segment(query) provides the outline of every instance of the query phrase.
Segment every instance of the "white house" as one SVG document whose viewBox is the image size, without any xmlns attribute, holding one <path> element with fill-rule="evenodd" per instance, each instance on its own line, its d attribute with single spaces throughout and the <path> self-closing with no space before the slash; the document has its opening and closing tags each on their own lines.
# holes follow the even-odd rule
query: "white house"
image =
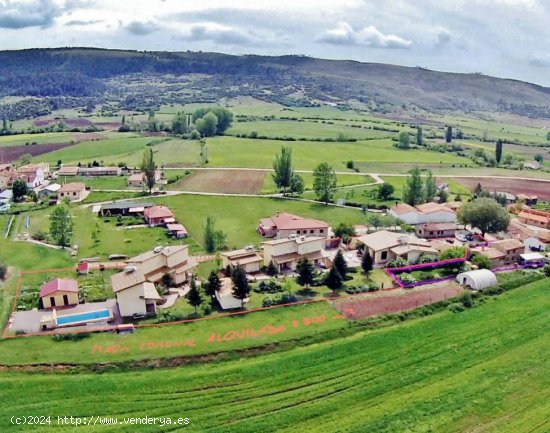
<svg viewBox="0 0 550 433">
<path fill-rule="evenodd" d="M 264 251 L 264 265 L 268 266 L 272 261 L 279 271 L 290 270 L 295 270 L 298 261 L 302 258 L 306 258 L 315 265 L 319 265 L 326 266 L 327 260 L 328 259 L 323 249 L 326 238 L 322 237 L 309 237 L 302 236 L 294 238 L 286 239 L 281 239 L 264 242 L 262 244 Z"/>
<path fill-rule="evenodd" d="M 495 274 L 491 271 L 487 269 L 478 269 L 480 270 L 475 270 L 461 273 L 456 276 L 456 281 L 462 285 L 468 287 L 473 290 L 480 290 L 497 285 L 497 279 Z"/>
</svg>

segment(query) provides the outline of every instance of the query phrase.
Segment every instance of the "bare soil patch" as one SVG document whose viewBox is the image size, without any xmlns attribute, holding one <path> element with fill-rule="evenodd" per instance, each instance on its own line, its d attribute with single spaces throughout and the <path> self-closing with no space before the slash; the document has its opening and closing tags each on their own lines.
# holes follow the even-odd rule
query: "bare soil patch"
<svg viewBox="0 0 550 433">
<path fill-rule="evenodd" d="M 461 294 L 465 290 L 460 286 L 453 282 L 445 282 L 427 288 L 407 289 L 394 290 L 386 292 L 363 295 L 359 298 L 349 298 L 335 301 L 335 307 L 350 320 L 358 320 L 373 316 L 397 313 L 418 308 L 427 305 L 443 301 Z"/>
<path fill-rule="evenodd" d="M 485 178 L 455 178 L 456 181 L 472 190 L 476 188 L 477 184 L 480 183 L 483 189 L 492 192 L 496 191 L 509 192 L 516 195 L 521 193 L 529 195 L 535 195 L 544 200 L 550 200 L 550 182 L 546 182 L 534 179 L 530 180 L 525 180 L 498 178 L 491 179 Z M 521 176 L 521 172 L 518 172 L 518 176 Z"/>
<path fill-rule="evenodd" d="M 40 144 L 24 146 L 6 146 L 0 148 L 0 152 L 1 160 L 7 163 L 15 161 L 23 155 L 28 154 L 35 156 L 47 153 L 67 147 L 72 145 L 75 143 L 50 143 L 46 144 Z"/>
<path fill-rule="evenodd" d="M 206 170 L 193 173 L 178 184 L 177 188 L 191 191 L 204 192 L 211 192 L 235 194 L 257 194 L 261 192 L 263 185 L 266 173 L 255 171 L 213 170 Z"/>
</svg>

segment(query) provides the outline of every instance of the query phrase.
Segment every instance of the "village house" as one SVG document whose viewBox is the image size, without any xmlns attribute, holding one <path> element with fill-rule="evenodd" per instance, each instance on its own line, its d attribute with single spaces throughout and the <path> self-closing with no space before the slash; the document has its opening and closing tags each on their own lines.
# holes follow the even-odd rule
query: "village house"
<svg viewBox="0 0 550 433">
<path fill-rule="evenodd" d="M 144 209 L 144 217 L 148 225 L 152 227 L 164 225 L 170 223 L 175 223 L 176 221 L 172 212 L 169 208 L 161 205 L 155 206 Z"/>
<path fill-rule="evenodd" d="M 254 273 L 259 272 L 262 265 L 263 259 L 255 250 L 252 246 L 246 248 L 222 253 L 222 263 L 224 268 L 231 267 L 238 267 L 242 269 L 247 273 Z"/>
<path fill-rule="evenodd" d="M 538 202 L 538 196 L 534 195 L 527 195 L 522 193 L 517 195 L 517 200 L 524 203 L 529 206 L 536 205 Z"/>
<path fill-rule="evenodd" d="M 519 259 L 519 255 L 523 253 L 525 248 L 522 242 L 516 239 L 506 239 L 502 240 L 495 241 L 490 244 L 491 247 L 496 249 L 504 254 L 504 258 L 505 262 L 510 263 L 517 261 Z"/>
<path fill-rule="evenodd" d="M 398 204 L 392 207 L 388 212 L 391 215 L 401 220 L 405 223 L 411 225 L 416 225 L 430 223 L 456 223 L 456 214 L 451 208 L 443 204 L 432 202 L 428 202 L 414 207 L 404 203 Z"/>
<path fill-rule="evenodd" d="M 84 183 L 76 182 L 72 183 L 68 183 L 61 186 L 58 191 L 58 199 L 63 201 L 66 197 L 71 201 L 77 201 L 81 200 L 85 198 L 86 192 L 86 187 Z"/>
<path fill-rule="evenodd" d="M 427 224 L 416 225 L 415 231 L 417 236 L 427 239 L 442 238 L 454 238 L 457 227 L 455 223 L 427 223 Z"/>
<path fill-rule="evenodd" d="M 262 243 L 264 255 L 264 265 L 268 266 L 271 261 L 277 268 L 279 272 L 292 271 L 296 269 L 297 262 L 302 258 L 306 258 L 315 265 L 326 266 L 328 259 L 325 254 L 323 249 L 326 237 L 307 237 L 303 235 L 298 237 L 289 239 L 290 238 L 267 241 Z"/>
<path fill-rule="evenodd" d="M 48 198 L 51 197 L 57 197 L 58 194 L 60 189 L 61 189 L 61 185 L 60 185 L 56 183 L 52 183 L 45 186 L 38 191 L 38 195 L 42 197 Z"/>
<path fill-rule="evenodd" d="M 489 259 L 491 268 L 497 268 L 504 265 L 506 256 L 504 253 L 496 249 L 496 248 L 480 246 L 481 247 L 476 247 L 471 249 L 472 257 L 476 255 L 480 255 L 484 256 Z"/>
<path fill-rule="evenodd" d="M 146 182 L 146 177 L 144 173 L 135 173 L 131 175 L 127 178 L 128 186 L 133 187 L 140 187 L 138 188 L 146 187 L 147 183 Z M 162 177 L 162 171 L 160 170 L 156 170 L 155 173 L 155 183 L 160 181 Z"/>
<path fill-rule="evenodd" d="M 189 274 L 197 264 L 194 260 L 189 257 L 189 245 L 180 245 L 182 246 L 158 247 L 153 250 L 127 260 L 128 265 L 124 271 L 111 276 L 112 289 L 116 296 L 121 316 L 126 317 L 136 314 L 154 314 L 156 310 L 156 303 L 162 299 L 157 292 L 155 284 L 160 282 L 164 275 L 170 275 L 175 285 L 181 285 L 189 280 Z"/>
<path fill-rule="evenodd" d="M 64 279 L 56 278 L 49 281 L 40 288 L 39 296 L 41 308 L 45 309 L 63 307 L 78 305 L 79 303 L 79 294 L 78 281 L 71 279 Z"/>
<path fill-rule="evenodd" d="M 8 184 L 11 186 L 16 179 L 22 179 L 26 184 L 28 188 L 33 189 L 43 184 L 45 180 L 49 175 L 49 164 L 45 163 L 38 163 L 34 164 L 30 164 L 24 165 L 13 170 L 6 172 L 10 177 Z"/>
<path fill-rule="evenodd" d="M 59 168 L 59 169 L 56 173 L 56 177 L 63 176 L 76 176 L 78 175 L 79 167 L 77 166 L 63 166 Z"/>
<path fill-rule="evenodd" d="M 509 205 L 514 203 L 518 200 L 517 199 L 516 195 L 513 194 L 508 192 L 502 191 L 497 191 L 495 194 L 502 197 L 506 200 L 506 205 Z"/>
<path fill-rule="evenodd" d="M 287 213 L 281 213 L 277 212 L 275 215 L 269 218 L 261 219 L 257 231 L 261 236 L 279 239 L 287 238 L 291 236 L 322 237 L 327 238 L 329 235 L 329 226 L 327 223 L 317 220 L 305 218 Z"/>
<path fill-rule="evenodd" d="M 355 246 L 359 242 L 363 244 L 373 259 L 374 264 L 379 266 L 396 259 L 401 258 L 406 260 L 410 263 L 414 263 L 418 262 L 419 258 L 424 255 L 436 258 L 439 251 L 432 247 L 427 240 L 415 237 L 417 236 L 391 232 L 386 230 L 382 230 L 377 232 L 359 237 L 355 239 Z"/>
<path fill-rule="evenodd" d="M 518 218 L 520 222 L 530 225 L 540 227 L 547 229 L 550 229 L 550 213 L 542 211 L 531 209 L 524 209 L 519 213 Z"/>
<path fill-rule="evenodd" d="M 77 173 L 80 176 L 91 176 L 95 177 L 110 176 L 120 176 L 122 173 L 122 168 L 115 166 L 108 166 L 106 167 L 79 167 Z"/>
</svg>

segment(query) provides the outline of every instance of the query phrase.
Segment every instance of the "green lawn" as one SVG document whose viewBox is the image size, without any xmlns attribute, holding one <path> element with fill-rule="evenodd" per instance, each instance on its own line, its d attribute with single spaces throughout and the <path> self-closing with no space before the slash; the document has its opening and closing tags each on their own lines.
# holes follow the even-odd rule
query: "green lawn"
<svg viewBox="0 0 550 433">
<path fill-rule="evenodd" d="M 128 417 L 161 416 L 172 418 L 189 417 L 189 427 L 160 426 L 140 427 L 139 431 L 284 432 L 329 432 L 442 432 L 543 433 L 548 432 L 550 372 L 550 340 L 545 332 L 550 304 L 545 281 L 511 292 L 474 309 L 458 314 L 447 312 L 383 329 L 359 332 L 353 335 L 257 357 L 204 365 L 193 365 L 163 370 L 157 368 L 136 372 L 62 374 L 54 371 L 46 373 L 2 372 L 0 427 L 3 431 L 21 431 L 9 424 L 13 414 L 51 415 L 54 420 L 63 415 Z M 108 362 L 123 358 L 195 353 L 203 344 L 190 348 L 139 350 L 139 342 L 184 341 L 191 336 L 199 343 L 221 324 L 215 324 L 175 326 L 181 332 L 173 337 L 169 328 L 158 328 L 124 336 L 110 335 L 94 336 L 79 342 L 54 342 L 48 338 L 34 338 L 0 342 L 0 363 L 65 361 Z M 329 307 L 318 306 L 283 310 L 266 323 L 289 323 L 288 330 L 278 335 L 285 338 L 304 332 L 327 332 L 327 327 L 343 326 L 336 321 L 293 328 L 289 321 L 293 312 L 309 315 L 329 314 Z M 93 347 L 110 343 L 129 348 L 128 352 L 113 354 L 92 354 Z M 254 314 L 244 318 L 227 319 L 232 328 L 239 329 L 246 323 L 253 327 L 265 322 L 254 319 Z M 243 347 L 242 340 L 229 343 L 210 343 L 215 346 L 231 348 Z M 85 429 L 91 432 L 115 431 L 106 427 L 90 426 Z M 52 426 L 33 426 L 33 432 L 51 432 Z M 117 431 L 137 431 L 135 427 L 118 426 Z M 63 428 L 75 432 L 83 427 Z M 271 340 L 260 337 L 258 343 Z"/>
<path fill-rule="evenodd" d="M 293 151 L 293 162 L 296 169 L 312 170 L 319 164 L 323 162 L 330 162 L 336 170 L 346 170 L 346 162 L 352 159 L 357 166 L 365 162 L 378 163 L 416 163 L 420 165 L 427 164 L 471 164 L 469 160 L 452 154 L 435 152 L 424 150 L 401 150 L 392 146 L 391 140 L 373 140 L 351 143 L 300 142 L 302 141 L 288 142 L 273 140 L 264 140 L 244 139 L 226 136 L 207 139 L 209 159 L 209 166 L 216 167 L 244 167 L 271 168 L 275 156 L 283 145 L 290 146 Z"/>
<path fill-rule="evenodd" d="M 51 133 L 29 134 L 23 134 L 0 136 L 0 146 L 16 146 L 30 144 L 34 143 L 38 144 L 57 143 L 69 143 L 72 141 L 76 141 L 74 138 L 73 133 L 65 132 L 58 133 Z"/>
<path fill-rule="evenodd" d="M 337 175 L 337 182 L 338 186 L 348 186 L 353 185 L 370 183 L 375 182 L 373 178 L 367 175 L 363 175 L 353 174 L 341 174 Z M 262 189 L 262 193 L 274 193 L 278 192 L 277 188 L 273 180 L 272 173 L 268 173 L 265 177 L 264 184 Z M 313 173 L 297 173 L 303 178 L 306 189 L 313 189 Z"/>
</svg>

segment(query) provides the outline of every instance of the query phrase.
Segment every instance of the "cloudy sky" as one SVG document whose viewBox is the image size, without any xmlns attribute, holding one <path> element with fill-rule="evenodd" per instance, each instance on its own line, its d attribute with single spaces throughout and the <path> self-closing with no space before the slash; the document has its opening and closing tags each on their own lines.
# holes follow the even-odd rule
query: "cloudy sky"
<svg viewBox="0 0 550 433">
<path fill-rule="evenodd" d="M 550 86 L 550 0 L 232 0 L 55 0 L 0 0 L 0 49 L 13 49 L 37 47 L 84 46 L 146 50 L 190 50 L 215 51 L 236 54 L 302 54 L 318 57 L 421 66 L 444 71 L 477 72 L 509 78 L 516 78 Z"/>
</svg>

